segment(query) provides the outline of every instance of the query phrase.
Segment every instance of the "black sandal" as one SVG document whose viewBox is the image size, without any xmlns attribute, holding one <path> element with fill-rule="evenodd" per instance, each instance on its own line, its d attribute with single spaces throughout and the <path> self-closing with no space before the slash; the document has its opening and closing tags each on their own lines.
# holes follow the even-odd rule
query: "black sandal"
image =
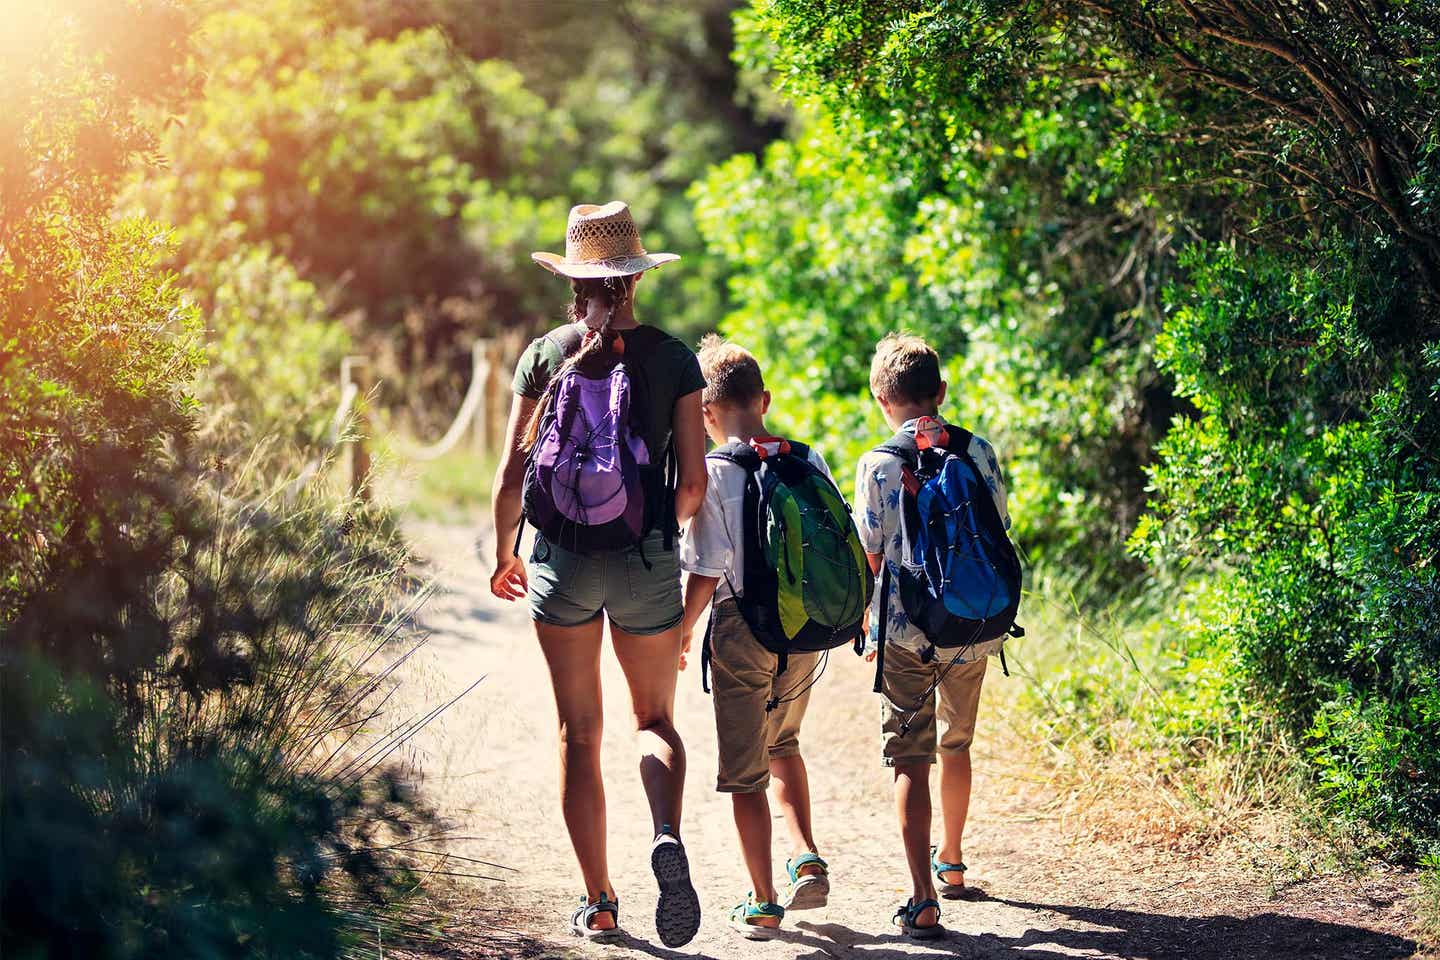
<svg viewBox="0 0 1440 960">
<path fill-rule="evenodd" d="M 945 935 L 945 929 L 940 923 L 940 905 L 936 900 L 928 899 L 915 903 L 911 898 L 896 911 L 891 923 L 897 924 L 905 935 L 913 939 L 932 939 Z M 936 912 L 936 921 L 929 925 L 918 925 L 916 921 L 921 913 L 932 906 Z"/>
<path fill-rule="evenodd" d="M 619 915 L 618 898 L 611 900 L 603 890 L 598 900 L 591 904 L 586 897 L 581 897 L 580 906 L 571 916 L 571 931 L 574 935 L 596 942 L 603 942 L 623 937 L 619 924 Z M 614 926 L 607 929 L 594 928 L 589 924 L 599 913 L 609 913 L 613 918 Z"/>
</svg>

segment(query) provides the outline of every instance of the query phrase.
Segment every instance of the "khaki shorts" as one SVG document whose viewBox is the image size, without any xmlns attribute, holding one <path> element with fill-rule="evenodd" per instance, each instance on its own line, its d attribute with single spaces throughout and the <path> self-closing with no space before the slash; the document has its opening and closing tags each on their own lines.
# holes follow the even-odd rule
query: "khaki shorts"
<svg viewBox="0 0 1440 960">
<path fill-rule="evenodd" d="M 778 658 L 757 641 L 732 598 L 716 604 L 711 639 L 711 683 L 717 729 L 718 757 L 717 791 L 731 793 L 763 792 L 769 784 L 769 759 L 799 755 L 799 728 L 808 704 L 810 691 L 807 685 L 818 660 L 819 653 L 789 654 L 786 672 L 776 676 Z M 764 706 L 771 697 L 795 697 L 767 713 Z"/>
<path fill-rule="evenodd" d="M 988 657 L 956 664 L 948 670 L 938 688 L 916 710 L 917 702 L 955 654 L 940 650 L 930 663 L 924 663 L 918 654 L 895 644 L 888 644 L 885 650 L 882 719 L 883 763 L 888 766 L 935 762 L 937 748 L 937 716 L 945 728 L 938 741 L 938 749 L 941 754 L 956 755 L 968 751 L 973 740 L 979 699 Z M 900 732 L 901 724 L 908 716 L 910 721 L 908 731 L 902 736 Z"/>
</svg>

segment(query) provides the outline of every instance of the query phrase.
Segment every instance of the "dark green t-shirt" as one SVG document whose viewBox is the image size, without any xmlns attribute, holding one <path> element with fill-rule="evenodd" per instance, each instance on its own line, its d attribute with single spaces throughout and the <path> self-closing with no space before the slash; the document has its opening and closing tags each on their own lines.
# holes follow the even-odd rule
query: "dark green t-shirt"
<svg viewBox="0 0 1440 960">
<path fill-rule="evenodd" d="M 658 458 L 670 440 L 674 405 L 678 398 L 704 388 L 705 383 L 696 354 L 680 340 L 648 325 L 640 325 L 650 339 L 638 362 L 631 364 L 632 373 L 644 377 L 644 389 L 639 393 L 647 407 L 643 421 L 646 426 L 644 439 L 653 456 Z M 553 338 L 542 336 L 531 343 L 520 357 L 512 383 L 514 393 L 536 400 L 542 396 L 553 375 L 564 360 L 560 346 Z M 634 331 L 621 331 L 622 337 Z"/>
</svg>

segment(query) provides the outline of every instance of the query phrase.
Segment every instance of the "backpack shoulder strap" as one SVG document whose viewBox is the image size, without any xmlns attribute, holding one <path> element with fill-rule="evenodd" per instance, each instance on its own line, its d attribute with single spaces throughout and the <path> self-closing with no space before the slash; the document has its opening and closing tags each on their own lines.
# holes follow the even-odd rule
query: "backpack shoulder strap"
<svg viewBox="0 0 1440 960">
<path fill-rule="evenodd" d="M 889 440 L 873 448 L 873 452 L 886 453 L 897 457 L 903 460 L 905 464 L 913 469 L 918 465 L 919 455 L 919 447 L 913 435 L 901 429 Z"/>
<path fill-rule="evenodd" d="M 950 425 L 946 425 L 945 429 L 948 440 L 945 447 L 950 453 L 972 459 L 968 451 L 973 438 L 973 433 L 966 428 Z"/>
<path fill-rule="evenodd" d="M 790 455 L 808 463 L 810 456 L 810 447 L 806 444 L 798 441 L 788 440 Z"/>
<path fill-rule="evenodd" d="M 716 448 L 707 454 L 707 459 L 713 459 L 733 463 L 752 474 L 758 472 L 762 462 L 759 456 L 750 445 L 739 441 L 735 441 Z"/>
<path fill-rule="evenodd" d="M 544 338 L 560 349 L 562 357 L 566 357 L 578 351 L 583 341 L 583 335 L 575 323 L 568 323 L 560 327 L 545 333 Z"/>
</svg>

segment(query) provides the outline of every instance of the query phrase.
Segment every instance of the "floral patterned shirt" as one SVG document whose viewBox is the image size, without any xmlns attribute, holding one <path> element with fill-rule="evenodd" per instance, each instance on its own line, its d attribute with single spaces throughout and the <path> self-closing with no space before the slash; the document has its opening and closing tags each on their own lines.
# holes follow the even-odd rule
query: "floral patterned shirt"
<svg viewBox="0 0 1440 960">
<path fill-rule="evenodd" d="M 883 615 L 888 617 L 887 641 L 918 653 L 929 643 L 923 632 L 911 624 L 901 604 L 894 582 L 902 556 L 902 540 L 900 529 L 903 461 L 897 456 L 871 450 L 858 463 L 854 504 L 861 543 L 868 554 L 883 554 L 885 563 L 890 567 L 892 583 L 887 610 Z M 969 446 L 969 452 L 990 492 L 1005 528 L 1010 528 L 1006 490 L 997 457 L 991 445 L 979 436 L 973 436 Z M 867 649 L 873 649 L 878 642 L 881 612 L 881 593 L 878 578 L 872 601 Z M 967 661 L 998 653 L 1004 638 L 975 646 Z M 914 435 L 918 420 L 912 419 L 901 425 L 904 430 Z"/>
</svg>

